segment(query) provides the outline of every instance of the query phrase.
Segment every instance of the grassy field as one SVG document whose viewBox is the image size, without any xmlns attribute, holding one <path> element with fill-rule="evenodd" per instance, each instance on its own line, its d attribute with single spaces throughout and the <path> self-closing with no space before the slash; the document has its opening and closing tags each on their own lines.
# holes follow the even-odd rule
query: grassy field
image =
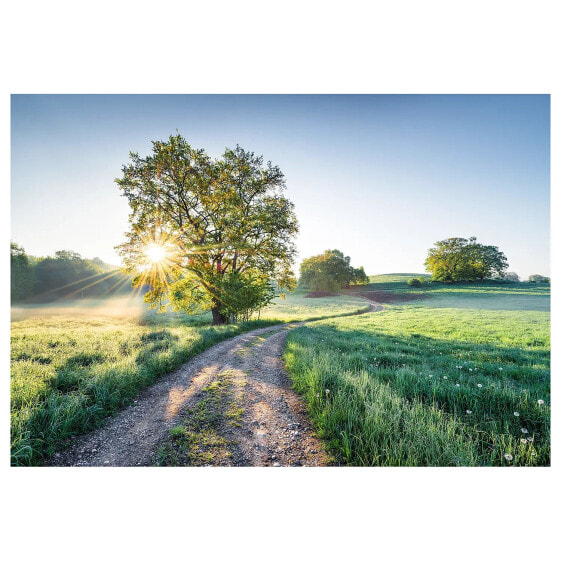
<svg viewBox="0 0 561 561">
<path fill-rule="evenodd" d="M 60 304 L 38 308 L 12 308 L 11 345 L 11 432 L 13 465 L 36 465 L 44 461 L 71 436 L 88 431 L 100 425 L 111 414 L 130 403 L 141 389 L 151 384 L 161 375 L 174 370 L 191 357 L 218 342 L 247 330 L 274 323 L 353 313 L 365 307 L 364 302 L 348 296 L 319 299 L 305 298 L 301 291 L 278 300 L 261 314 L 261 320 L 242 324 L 214 327 L 210 326 L 210 313 L 193 316 L 171 313 L 165 314 L 147 313 L 139 300 L 119 299 Z"/>
<path fill-rule="evenodd" d="M 549 286 L 524 283 L 516 284 L 474 283 L 451 286 L 433 284 L 415 291 L 425 294 L 426 298 L 396 305 L 386 304 L 386 311 L 359 317 L 324 320 L 289 333 L 285 359 L 296 388 L 307 400 L 312 420 L 340 462 L 355 465 L 396 466 L 435 466 L 550 465 L 550 341 Z M 367 290 L 411 291 L 405 281 L 413 275 L 377 276 Z"/>
</svg>

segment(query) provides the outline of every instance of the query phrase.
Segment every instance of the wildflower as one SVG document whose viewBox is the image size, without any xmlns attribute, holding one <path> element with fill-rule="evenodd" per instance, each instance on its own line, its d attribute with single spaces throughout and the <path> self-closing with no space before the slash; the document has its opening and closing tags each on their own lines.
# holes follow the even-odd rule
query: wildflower
<svg viewBox="0 0 561 561">
<path fill-rule="evenodd" d="M 325 390 L 326 394 L 329 394 L 331 392 L 329 391 L 331 390 L 327 389 Z"/>
<path fill-rule="evenodd" d="M 540 405 L 543 405 L 544 404 L 544 400 L 540 399 L 536 402 Z"/>
<path fill-rule="evenodd" d="M 460 387 L 460 384 L 458 383 L 456 383 L 456 387 Z"/>
<path fill-rule="evenodd" d="M 535 451 L 531 451 L 531 455 L 534 456 L 536 456 L 536 452 Z"/>
<path fill-rule="evenodd" d="M 434 376 L 431 374 L 429 374 L 429 378 L 432 378 Z"/>
<path fill-rule="evenodd" d="M 447 376 L 444 376 L 443 379 L 447 380 Z"/>
<path fill-rule="evenodd" d="M 528 432 L 529 431 L 525 428 L 521 428 L 521 432 L 524 434 L 527 434 Z"/>
<path fill-rule="evenodd" d="M 527 436 L 527 441 L 529 442 L 533 442 L 533 437 L 529 436 L 528 438 Z"/>
<path fill-rule="evenodd" d="M 499 367 L 499 371 L 502 371 L 504 369 L 501 367 Z"/>
<path fill-rule="evenodd" d="M 480 388 L 483 386 L 481 385 L 483 384 L 479 383 L 476 385 Z"/>
<path fill-rule="evenodd" d="M 505 459 L 509 461 L 510 461 L 514 458 L 513 457 L 512 455 L 507 453 L 508 454 L 504 454 Z"/>
<path fill-rule="evenodd" d="M 519 417 L 520 413 L 519 415 L 519 412 L 515 411 L 514 414 L 514 416 Z"/>
<path fill-rule="evenodd" d="M 472 411 L 470 410 L 466 410 L 466 413 L 469 415 L 473 414 L 472 413 Z"/>
<path fill-rule="evenodd" d="M 319 398 L 320 396 L 319 392 L 318 394 L 317 392 L 316 397 Z"/>
<path fill-rule="evenodd" d="M 469 371 L 472 372 L 472 370 L 473 369 L 469 368 Z"/>
<path fill-rule="evenodd" d="M 521 438 L 521 443 L 526 444 L 527 442 L 528 441 L 524 438 Z"/>
</svg>

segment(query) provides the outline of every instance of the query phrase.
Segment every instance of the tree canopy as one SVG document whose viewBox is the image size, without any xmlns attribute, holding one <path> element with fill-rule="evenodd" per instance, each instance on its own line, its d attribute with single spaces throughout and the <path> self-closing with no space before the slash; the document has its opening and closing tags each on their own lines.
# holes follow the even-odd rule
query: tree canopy
<svg viewBox="0 0 561 561">
<path fill-rule="evenodd" d="M 535 283 L 539 283 L 541 282 L 546 283 L 550 283 L 550 278 L 542 275 L 536 274 L 534 274 L 529 276 L 529 282 Z"/>
<path fill-rule="evenodd" d="M 478 244 L 475 237 L 469 238 L 449 238 L 435 243 L 435 247 L 429 249 L 425 264 L 426 270 L 432 274 L 432 279 L 437 281 L 450 282 L 480 280 L 489 278 L 495 275 L 502 277 L 508 265 L 505 255 L 494 246 Z"/>
<path fill-rule="evenodd" d="M 11 301 L 20 301 L 32 296 L 34 288 L 34 273 L 32 265 L 23 247 L 11 242 L 10 246 L 11 276 Z"/>
<path fill-rule="evenodd" d="M 243 317 L 265 305 L 274 297 L 273 283 L 279 293 L 293 289 L 296 283 L 291 270 L 296 251 L 293 239 L 298 230 L 293 204 L 283 195 L 285 180 L 279 167 L 240 147 L 225 150 L 221 158 L 211 159 L 204 150 L 194 148 L 179 133 L 166 141 L 152 142 L 152 153 L 144 158 L 131 152 L 130 163 L 122 167 L 123 177 L 116 180 L 131 208 L 127 241 L 118 247 L 127 271 L 135 272 L 134 286 L 150 285 L 144 301 L 164 312 L 168 301 L 175 310 L 191 312 L 212 309 L 214 324 L 223 323 L 237 317 Z M 158 253 L 157 260 L 150 256 Z"/>
<path fill-rule="evenodd" d="M 339 250 L 327 250 L 322 254 L 307 258 L 301 263 L 300 270 L 300 277 L 299 281 L 300 285 L 315 291 L 335 291 L 353 284 L 368 284 L 368 278 L 362 266 L 358 268 L 353 268 L 350 264 L 350 257 L 346 256 Z"/>
</svg>

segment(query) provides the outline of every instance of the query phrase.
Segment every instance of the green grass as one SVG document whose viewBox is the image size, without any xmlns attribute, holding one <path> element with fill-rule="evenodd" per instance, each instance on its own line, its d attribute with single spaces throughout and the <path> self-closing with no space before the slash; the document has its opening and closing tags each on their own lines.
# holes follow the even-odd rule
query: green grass
<svg viewBox="0 0 561 561">
<path fill-rule="evenodd" d="M 446 307 L 470 309 L 505 310 L 525 310 L 550 311 L 550 286 L 545 284 L 538 284 L 525 282 L 513 283 L 502 283 L 494 281 L 472 282 L 451 284 L 447 283 L 431 282 L 429 277 L 425 275 L 405 274 L 393 274 L 391 275 L 378 275 L 370 277 L 371 283 L 366 287 L 361 287 L 360 290 L 384 290 L 399 293 L 408 293 L 423 294 L 425 299 L 416 301 L 411 305 L 431 307 Z M 408 287 L 407 282 L 408 278 L 426 277 L 425 284 L 421 287 Z"/>
<path fill-rule="evenodd" d="M 550 367 L 549 288 L 523 283 L 512 285 L 479 283 L 459 286 L 432 285 L 426 298 L 397 306 L 387 305 L 385 311 L 370 315 L 321 321 L 289 332 L 285 359 L 296 388 L 307 400 L 312 420 L 340 462 L 355 465 L 395 466 L 512 465 L 550 465 Z M 380 278 L 368 290 L 406 290 L 404 278 Z"/>
<path fill-rule="evenodd" d="M 204 388 L 205 398 L 200 401 L 180 425 L 173 427 L 169 432 L 169 436 L 159 448 L 156 454 L 155 463 L 160 466 L 186 466 L 219 465 L 232 456 L 229 448 L 230 442 L 220 434 L 224 419 L 233 426 L 239 426 L 241 417 L 244 411 L 232 397 L 233 371 L 221 371 L 216 380 Z"/>
<path fill-rule="evenodd" d="M 300 292 L 279 301 L 263 313 L 260 321 L 217 327 L 210 326 L 210 313 L 191 316 L 176 313 L 160 314 L 145 311 L 138 301 L 117 299 L 50 306 L 14 309 L 11 330 L 11 443 L 12 465 L 36 465 L 43 462 L 58 449 L 64 446 L 68 437 L 88 431 L 102 424 L 106 418 L 131 402 L 141 389 L 151 384 L 161 375 L 177 369 L 182 363 L 214 344 L 248 330 L 281 322 L 352 313 L 364 307 L 364 302 L 350 297 L 322 299 L 308 299 Z"/>
<path fill-rule="evenodd" d="M 287 322 L 311 320 L 327 317 L 352 314 L 359 310 L 367 309 L 368 305 L 364 302 L 350 295 L 340 295 L 318 298 L 306 298 L 307 290 L 297 289 L 293 294 L 289 294 L 285 299 L 280 298 L 276 298 L 268 308 L 262 311 L 260 318 Z"/>
</svg>

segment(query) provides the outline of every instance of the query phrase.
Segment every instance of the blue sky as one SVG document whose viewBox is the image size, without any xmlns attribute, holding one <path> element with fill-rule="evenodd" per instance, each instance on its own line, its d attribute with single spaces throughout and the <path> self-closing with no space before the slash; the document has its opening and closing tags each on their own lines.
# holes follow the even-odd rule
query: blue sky
<svg viewBox="0 0 561 561">
<path fill-rule="evenodd" d="M 549 274 L 549 181 L 550 125 L 549 96 L 541 95 L 427 95 L 309 96 L 263 95 L 253 96 L 195 95 L 16 95 L 12 97 L 12 160 L 11 223 L 12 240 L 24 246 L 29 254 L 48 255 L 60 249 L 72 249 L 87 257 L 101 257 L 105 262 L 120 263 L 112 247 L 122 242 L 127 225 L 128 205 L 114 182 L 131 151 L 147 154 L 151 140 L 164 139 L 177 130 L 194 146 L 206 149 L 211 156 L 219 156 L 225 147 L 240 144 L 280 166 L 286 177 L 287 195 L 295 204 L 301 227 L 297 241 L 301 259 L 334 247 L 351 256 L 354 266 L 363 265 L 369 274 L 397 272 L 423 272 L 427 249 L 437 240 L 453 236 L 477 236 L 482 243 L 497 245 L 507 256 L 511 269 L 526 278 L 531 273 Z"/>
</svg>

